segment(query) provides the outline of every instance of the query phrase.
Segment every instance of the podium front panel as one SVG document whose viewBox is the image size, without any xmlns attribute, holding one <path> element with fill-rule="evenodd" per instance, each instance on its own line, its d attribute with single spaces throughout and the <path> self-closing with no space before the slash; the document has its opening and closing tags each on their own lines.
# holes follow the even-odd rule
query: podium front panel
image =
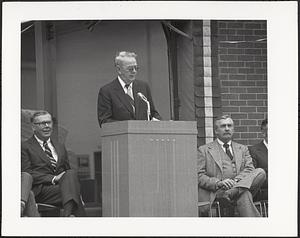
<svg viewBox="0 0 300 238">
<path fill-rule="evenodd" d="M 197 174 L 196 163 L 197 157 L 196 130 L 190 130 L 197 125 L 193 122 L 163 122 L 159 131 L 156 126 L 161 122 L 141 122 L 145 125 L 138 121 L 138 126 L 143 126 L 143 130 L 139 133 L 134 129 L 130 131 L 130 126 L 123 123 L 122 127 L 126 127 L 124 132 L 107 134 L 102 140 L 103 158 L 102 163 L 103 185 L 103 216 L 148 217 L 190 217 L 197 216 Z M 155 127 L 156 131 L 152 134 L 152 127 Z M 175 127 L 173 131 L 171 127 Z"/>
</svg>

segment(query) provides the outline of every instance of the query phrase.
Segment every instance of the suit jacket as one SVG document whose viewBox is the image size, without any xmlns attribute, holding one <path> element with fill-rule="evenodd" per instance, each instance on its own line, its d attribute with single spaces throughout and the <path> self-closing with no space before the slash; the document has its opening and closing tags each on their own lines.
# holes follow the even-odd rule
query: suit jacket
<svg viewBox="0 0 300 238">
<path fill-rule="evenodd" d="M 263 168 L 266 172 L 267 174 L 268 170 L 268 151 L 266 147 L 263 142 L 262 140 L 261 142 L 255 145 L 249 147 L 249 151 L 253 160 L 254 166 L 254 167 L 259 168 Z"/>
<path fill-rule="evenodd" d="M 217 140 L 210 143 L 199 147 L 198 150 L 198 159 L 197 163 L 198 169 L 198 180 L 199 202 L 209 201 L 211 205 L 215 199 L 216 193 L 216 183 L 223 179 L 222 162 L 222 156 L 226 155 L 217 141 Z M 237 175 L 235 178 L 242 179 L 234 186 L 241 187 L 250 188 L 253 180 L 257 175 L 254 169 L 253 162 L 248 150 L 247 146 L 242 145 L 232 141 L 233 154 L 236 164 Z"/>
<path fill-rule="evenodd" d="M 267 175 L 267 177 L 268 178 L 268 150 L 264 144 L 262 140 L 261 142 L 253 146 L 250 146 L 249 149 L 250 154 L 253 160 L 254 167 L 256 168 L 260 168 L 264 169 Z M 263 189 L 267 189 L 268 187 L 268 179 L 267 178 L 266 180 L 261 188 Z M 266 197 L 265 195 L 261 195 L 262 197 Z"/>
<path fill-rule="evenodd" d="M 154 117 L 158 119 L 162 119 L 156 110 L 153 103 L 151 93 L 148 84 L 142 81 L 136 80 L 133 83 L 133 93 L 135 105 L 135 113 L 118 79 L 118 78 L 110 83 L 102 87 L 99 92 L 98 97 L 98 105 L 97 109 L 99 125 L 101 125 L 106 122 L 126 120 L 147 120 L 147 105 L 136 93 L 141 92 L 149 100 L 150 106 L 151 117 Z"/>
<path fill-rule="evenodd" d="M 58 157 L 57 165 L 55 171 L 52 166 L 49 159 L 44 151 L 33 135 L 32 137 L 25 141 L 21 145 L 21 166 L 22 172 L 27 172 L 31 174 L 33 178 L 33 187 L 32 189 L 36 196 L 43 185 L 51 185 L 53 177 L 57 175 L 63 171 L 70 169 L 69 161 L 68 159 L 67 152 L 64 145 L 59 143 L 51 138 L 51 142 L 55 149 Z"/>
</svg>

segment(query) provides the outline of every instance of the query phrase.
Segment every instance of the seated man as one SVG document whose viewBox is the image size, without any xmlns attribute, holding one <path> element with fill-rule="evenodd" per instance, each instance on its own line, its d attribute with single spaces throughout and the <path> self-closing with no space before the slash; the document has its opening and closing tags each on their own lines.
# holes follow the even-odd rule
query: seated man
<svg viewBox="0 0 300 238">
<path fill-rule="evenodd" d="M 36 202 L 43 203 L 58 206 L 64 207 L 63 216 L 69 216 L 73 215 L 78 216 L 85 216 L 85 211 L 80 196 L 80 186 L 76 172 L 70 168 L 69 162 L 66 150 L 64 145 L 57 142 L 51 136 L 53 129 L 53 124 L 52 117 L 47 111 L 38 111 L 32 115 L 31 119 L 32 127 L 34 134 L 31 138 L 22 143 L 21 151 L 22 171 L 24 171 L 31 174 L 33 178 L 33 185 L 32 190 L 35 195 Z"/>
<path fill-rule="evenodd" d="M 232 141 L 234 130 L 234 124 L 232 119 L 227 115 L 226 115 L 216 119 L 215 124 L 215 133 L 217 137 L 215 141 L 199 147 L 198 152 L 198 176 L 199 202 L 210 201 L 210 207 L 215 199 L 219 200 L 221 206 L 236 206 L 239 216 L 246 217 L 259 217 L 260 215 L 253 202 L 252 196 L 256 193 L 265 180 L 266 175 L 264 170 L 260 168 L 256 170 L 253 166 L 252 160 L 247 147 Z M 199 210 L 202 215 L 206 215 L 209 210 L 209 207 L 205 206 Z"/>
<path fill-rule="evenodd" d="M 28 217 L 38 217 L 40 216 L 38 212 L 37 206 L 33 192 L 31 191 L 32 185 L 32 177 L 29 173 L 23 172 L 21 172 L 21 217 L 25 216 Z"/>
<path fill-rule="evenodd" d="M 266 119 L 262 121 L 261 126 L 261 131 L 264 139 L 259 143 L 253 146 L 250 146 L 249 149 L 250 154 L 253 160 L 254 167 L 257 168 L 261 168 L 265 170 L 268 178 L 268 119 Z M 255 200 L 268 200 L 268 180 L 267 178 L 265 182 L 262 186 L 260 191 L 255 198 Z"/>
</svg>

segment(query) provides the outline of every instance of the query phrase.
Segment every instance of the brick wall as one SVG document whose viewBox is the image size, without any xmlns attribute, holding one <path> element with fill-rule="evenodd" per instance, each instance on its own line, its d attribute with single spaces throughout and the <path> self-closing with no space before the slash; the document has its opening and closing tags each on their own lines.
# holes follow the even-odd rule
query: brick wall
<svg viewBox="0 0 300 238">
<path fill-rule="evenodd" d="M 260 141 L 261 136 L 260 131 L 260 123 L 267 115 L 267 36 L 266 21 L 217 21 L 216 37 L 218 57 L 218 76 L 220 84 L 221 103 L 222 113 L 231 115 L 235 124 L 235 141 L 239 142 L 246 145 L 251 145 Z"/>
</svg>

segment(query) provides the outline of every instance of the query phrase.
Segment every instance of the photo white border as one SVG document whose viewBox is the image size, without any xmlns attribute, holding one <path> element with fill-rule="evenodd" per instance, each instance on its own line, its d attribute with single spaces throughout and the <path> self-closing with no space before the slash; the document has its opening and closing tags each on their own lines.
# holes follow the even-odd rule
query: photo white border
<svg viewBox="0 0 300 238">
<path fill-rule="evenodd" d="M 2 31 L 2 159 L 2 235 L 9 236 L 13 235 L 50 236 L 60 235 L 77 236 L 120 236 L 124 235 L 137 236 L 277 236 L 297 236 L 298 168 L 298 120 L 297 116 L 298 100 L 298 63 L 297 2 L 199 2 L 195 1 L 185 2 L 144 2 L 140 1 L 130 2 L 99 2 L 4 2 L 2 6 L 3 14 Z M 221 20 L 267 20 L 268 72 L 269 163 L 269 218 L 263 218 L 101 218 L 20 218 L 20 180 L 19 174 L 20 168 L 20 83 L 21 22 L 33 20 L 96 20 L 99 19 L 154 19 Z"/>
</svg>

